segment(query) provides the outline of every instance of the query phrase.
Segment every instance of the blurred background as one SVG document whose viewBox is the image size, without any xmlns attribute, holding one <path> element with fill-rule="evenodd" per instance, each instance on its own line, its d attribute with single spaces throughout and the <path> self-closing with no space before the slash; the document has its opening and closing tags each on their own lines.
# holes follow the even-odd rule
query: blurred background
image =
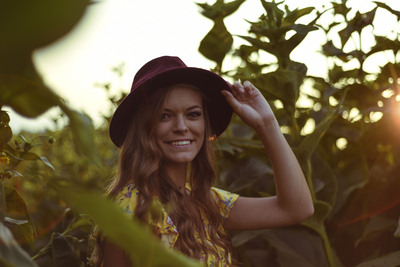
<svg viewBox="0 0 400 267">
<path fill-rule="evenodd" d="M 0 1 L 0 35 L 5 37 L 0 44 L 0 266 L 92 266 L 91 254 L 93 250 L 92 230 L 95 225 L 135 258 L 137 266 L 143 266 L 156 255 L 165 260 L 153 266 L 200 266 L 193 262 L 161 247 L 139 224 L 124 217 L 111 201 L 104 197 L 105 188 L 117 173 L 119 151 L 108 139 L 108 124 L 114 110 L 128 92 L 135 72 L 150 59 L 163 55 L 178 55 L 188 65 L 212 70 L 230 81 L 247 79 L 257 86 L 269 102 L 285 136 L 301 165 L 314 201 L 315 215 L 298 225 L 267 230 L 230 232 L 235 254 L 242 266 L 284 266 L 309 267 L 374 266 L 397 267 L 400 261 L 400 99 L 399 58 L 400 2 L 393 0 L 372 1 L 366 0 L 290 0 L 279 2 L 263 0 L 219 0 L 198 3 L 186 0 L 148 0 L 144 1 L 112 0 L 95 1 L 85 0 Z M 275 194 L 273 174 L 269 160 L 255 132 L 234 115 L 228 129 L 214 144 L 218 157 L 216 186 L 244 196 L 269 196 Z M 109 218 L 119 218 L 118 222 L 128 228 L 115 227 L 116 222 Z"/>
<path fill-rule="evenodd" d="M 98 126 L 103 122 L 100 113 L 109 107 L 105 93 L 96 85 L 111 82 L 118 82 L 121 90 L 128 92 L 135 73 L 147 60 L 163 55 L 176 55 L 182 58 L 187 65 L 209 69 L 215 66 L 212 62 L 198 52 L 199 43 L 213 25 L 212 21 L 200 15 L 200 10 L 195 1 L 178 0 L 164 1 L 157 0 L 139 1 L 117 0 L 96 1 L 87 8 L 82 18 L 71 32 L 47 46 L 35 50 L 33 57 L 36 66 L 46 83 L 75 108 L 88 113 Z M 327 75 L 326 59 L 321 52 L 321 47 L 326 38 L 321 31 L 315 31 L 310 33 L 292 53 L 292 59 L 307 64 L 308 74 L 323 77 Z M 246 21 L 256 21 L 263 10 L 260 0 L 248 0 L 236 12 L 225 19 L 227 29 L 233 34 L 234 47 L 246 42 L 242 39 L 236 36 L 246 34 L 249 25 Z M 27 120 L 11 111 L 11 125 L 15 132 L 22 129 L 39 130 L 45 128 L 55 129 L 50 117 L 58 113 L 58 109 L 53 109 L 36 120 Z M 396 18 L 385 10 L 377 10 L 373 31 L 382 36 L 395 36 Z M 318 8 L 329 5 L 329 1 L 306 0 L 302 1 L 288 0 L 284 2 L 292 9 L 311 6 Z M 375 71 L 394 56 L 389 53 L 383 53 L 366 62 L 367 70 Z M 365 0 L 348 0 L 347 5 L 352 9 L 350 16 L 357 11 L 365 12 L 373 7 L 373 1 Z M 123 76 L 117 81 L 110 69 L 123 65 Z M 372 46 L 374 42 L 373 35 L 365 33 L 362 38 L 365 47 Z M 400 2 L 392 0 L 379 1 L 388 4 L 395 10 L 400 10 Z M 332 18 L 324 17 L 318 22 L 326 24 Z M 228 57 L 225 62 L 226 69 L 233 65 Z M 272 63 L 274 59 L 267 55 L 263 55 L 265 60 Z M 306 22 L 309 18 L 305 17 L 300 19 Z M 333 36 L 333 41 L 338 42 L 338 38 Z"/>
</svg>

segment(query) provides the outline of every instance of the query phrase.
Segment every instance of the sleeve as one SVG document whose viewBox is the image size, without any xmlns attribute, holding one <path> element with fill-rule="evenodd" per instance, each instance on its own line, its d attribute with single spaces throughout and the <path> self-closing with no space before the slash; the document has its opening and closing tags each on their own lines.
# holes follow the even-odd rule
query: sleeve
<svg viewBox="0 0 400 267">
<path fill-rule="evenodd" d="M 133 217 L 134 212 L 136 205 L 137 200 L 137 196 L 139 192 L 137 188 L 133 184 L 129 184 L 122 189 L 114 198 L 115 203 L 130 217 Z M 95 247 L 97 237 L 100 235 L 101 240 L 104 240 L 104 235 L 100 233 L 98 226 L 95 226 L 91 233 L 89 237 L 89 243 L 91 247 Z M 97 261 L 97 257 L 93 252 L 89 259 L 89 262 L 94 265 Z"/>
<path fill-rule="evenodd" d="M 139 194 L 138 188 L 133 184 L 130 184 L 126 186 L 114 197 L 115 202 L 124 212 L 133 217 L 135 208 L 136 208 L 137 199 L 137 195 Z"/>
<path fill-rule="evenodd" d="M 220 211 L 220 213 L 224 220 L 228 219 L 230 212 L 239 196 L 240 195 L 236 194 L 220 189 L 213 187 L 212 187 L 211 191 L 216 201 Z"/>
</svg>

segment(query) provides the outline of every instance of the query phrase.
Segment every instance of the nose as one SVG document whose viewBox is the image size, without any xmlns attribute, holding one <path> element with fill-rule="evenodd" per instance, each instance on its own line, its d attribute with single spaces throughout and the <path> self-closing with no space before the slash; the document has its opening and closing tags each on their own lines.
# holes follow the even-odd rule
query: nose
<svg viewBox="0 0 400 267">
<path fill-rule="evenodd" d="M 188 127 L 185 120 L 183 116 L 177 116 L 176 118 L 174 130 L 177 132 L 183 132 L 183 133 L 188 131 Z"/>
</svg>

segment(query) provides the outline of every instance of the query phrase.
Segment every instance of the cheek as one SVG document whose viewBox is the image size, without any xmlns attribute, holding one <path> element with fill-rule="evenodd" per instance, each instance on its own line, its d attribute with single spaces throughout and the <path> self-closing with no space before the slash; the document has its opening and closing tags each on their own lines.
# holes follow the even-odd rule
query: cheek
<svg viewBox="0 0 400 267">
<path fill-rule="evenodd" d="M 202 143 L 204 142 L 205 136 L 206 135 L 205 130 L 205 123 L 203 120 L 202 122 L 198 124 L 198 129 L 197 127 L 198 131 L 197 132 L 198 136 L 202 138 Z"/>
<path fill-rule="evenodd" d="M 165 131 L 164 127 L 157 126 L 154 131 L 154 140 L 156 145 L 157 143 L 158 148 L 161 148 L 161 146 L 163 142 L 165 135 Z"/>
<path fill-rule="evenodd" d="M 154 130 L 155 137 L 157 138 L 157 139 L 162 137 L 166 134 L 167 130 L 167 126 L 164 122 L 164 124 L 158 123 L 160 124 L 157 124 Z"/>
</svg>

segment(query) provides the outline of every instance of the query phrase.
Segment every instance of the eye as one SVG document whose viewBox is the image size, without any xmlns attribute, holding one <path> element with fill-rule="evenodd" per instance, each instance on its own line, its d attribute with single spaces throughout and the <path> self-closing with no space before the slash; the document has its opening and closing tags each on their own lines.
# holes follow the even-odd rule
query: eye
<svg viewBox="0 0 400 267">
<path fill-rule="evenodd" d="M 160 121 L 166 120 L 171 117 L 170 116 L 168 113 L 167 113 L 162 113 L 161 118 L 160 116 Z"/>
<path fill-rule="evenodd" d="M 188 117 L 194 119 L 199 117 L 203 114 L 201 112 L 197 111 L 192 111 L 194 112 L 190 112 L 188 115 Z"/>
</svg>

